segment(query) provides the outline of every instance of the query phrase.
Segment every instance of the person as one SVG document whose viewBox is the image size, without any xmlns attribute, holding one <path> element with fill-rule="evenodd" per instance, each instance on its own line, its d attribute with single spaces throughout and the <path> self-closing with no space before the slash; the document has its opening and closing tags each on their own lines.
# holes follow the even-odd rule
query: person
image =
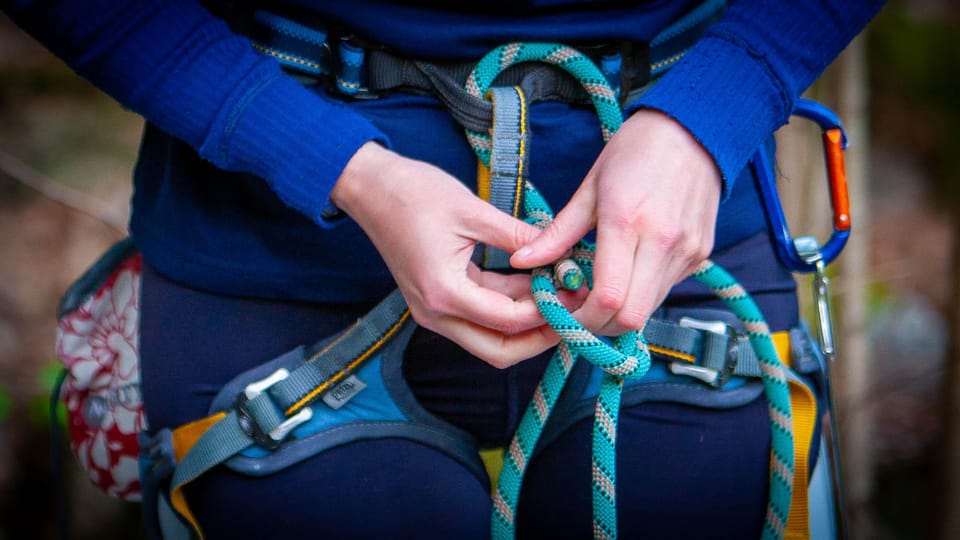
<svg viewBox="0 0 960 540">
<path fill-rule="evenodd" d="M 510 264 L 520 271 L 555 262 L 588 233 L 596 236 L 593 290 L 564 294 L 563 301 L 590 331 L 607 336 L 641 328 L 653 314 L 717 307 L 710 294 L 685 277 L 708 255 L 720 261 L 752 293 L 775 331 L 798 324 L 794 281 L 775 256 L 747 161 L 788 118 L 796 99 L 875 14 L 882 2 L 740 0 L 731 4 L 669 71 L 625 107 L 627 121 L 604 147 L 594 111 L 580 104 L 549 100 L 530 105 L 530 177 L 558 214 L 543 232 L 476 197 L 476 161 L 459 127 L 435 95 L 400 90 L 369 99 L 352 99 L 321 83 L 305 84 L 257 49 L 242 31 L 246 3 L 179 0 L 115 2 L 13 0 L 4 11 L 83 76 L 147 120 L 134 177 L 130 232 L 144 259 L 141 294 L 140 356 L 144 402 L 151 430 L 174 427 L 206 415 L 214 395 L 234 376 L 295 347 L 341 331 L 397 286 L 420 327 L 407 348 L 402 373 L 423 410 L 471 436 L 478 448 L 505 447 L 558 339 L 532 301 L 529 273 L 482 270 L 471 261 L 478 242 L 511 252 Z M 400 438 L 373 438 L 331 449 L 270 476 L 251 478 L 220 467 L 187 486 L 186 494 L 207 538 L 287 536 L 469 538 L 489 537 L 490 487 L 460 464 L 432 448 Z M 620 528 L 623 537 L 758 537 L 763 523 L 770 447 L 765 400 L 758 395 L 748 403 L 720 410 L 661 399 L 622 409 L 618 459 Z M 699 3 L 687 0 L 637 1 L 459 2 L 456 6 L 419 2 L 293 0 L 261 7 L 308 26 L 314 22 L 408 58 L 435 61 L 475 61 L 497 45 L 512 41 L 553 41 L 588 45 L 622 40 L 643 44 Z M 564 431 L 531 461 L 520 500 L 519 536 L 578 538 L 590 535 L 589 418 Z"/>
</svg>

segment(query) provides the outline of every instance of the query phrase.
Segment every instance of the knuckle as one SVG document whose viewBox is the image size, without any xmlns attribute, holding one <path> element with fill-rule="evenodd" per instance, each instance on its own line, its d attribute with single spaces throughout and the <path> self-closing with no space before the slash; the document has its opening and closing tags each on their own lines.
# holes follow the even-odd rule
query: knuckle
<svg viewBox="0 0 960 540">
<path fill-rule="evenodd" d="M 708 239 L 698 243 L 694 251 L 694 262 L 698 264 L 709 257 L 712 252 L 713 247 L 713 243 L 712 239 Z"/>
<path fill-rule="evenodd" d="M 502 319 L 494 322 L 494 329 L 505 335 L 516 335 L 524 329 L 523 325 L 515 319 Z"/>
<path fill-rule="evenodd" d="M 648 314 L 643 311 L 623 311 L 615 318 L 615 322 L 626 329 L 633 330 L 640 329 L 644 325 L 648 318 Z"/>
<path fill-rule="evenodd" d="M 501 339 L 497 344 L 489 343 L 480 347 L 480 350 L 474 350 L 473 354 L 491 366 L 495 368 L 503 370 L 517 362 L 511 355 L 510 349 L 506 340 Z"/>
<path fill-rule="evenodd" d="M 691 236 L 686 236 L 681 238 L 675 248 L 675 251 L 681 259 L 690 261 L 694 260 L 698 256 L 700 249 L 700 240 Z"/>
<path fill-rule="evenodd" d="M 445 291 L 438 287 L 434 287 L 421 292 L 420 305 L 415 308 L 411 306 L 412 313 L 416 314 L 416 311 L 420 311 L 422 316 L 433 318 L 446 312 L 448 305 L 448 295 Z"/>
<path fill-rule="evenodd" d="M 607 311 L 618 311 L 622 306 L 625 299 L 625 291 L 617 287 L 608 285 L 594 290 L 596 297 L 596 305 L 600 308 Z"/>
<path fill-rule="evenodd" d="M 639 231 L 649 225 L 645 220 L 642 213 L 618 213 L 608 218 L 610 226 L 617 230 L 628 231 Z"/>
<path fill-rule="evenodd" d="M 503 370 L 509 367 L 513 364 L 513 361 L 502 352 L 497 351 L 487 355 L 484 359 L 490 365 L 498 369 Z"/>
<path fill-rule="evenodd" d="M 532 236 L 526 233 L 526 228 L 519 225 L 513 227 L 512 234 L 512 247 L 519 247 L 524 245 L 528 242 L 533 239 L 529 237 Z"/>
<path fill-rule="evenodd" d="M 557 240 L 563 238 L 566 232 L 566 228 L 563 221 L 553 220 L 543 231 L 544 236 L 551 240 Z"/>
<path fill-rule="evenodd" d="M 420 305 L 409 305 L 410 315 L 418 325 L 428 330 L 435 331 L 437 330 L 435 323 L 436 319 L 431 313 L 425 310 Z"/>
<path fill-rule="evenodd" d="M 673 251 L 679 247 L 683 250 L 687 237 L 682 229 L 671 227 L 661 227 L 656 230 L 654 237 L 657 246 L 664 252 Z"/>
<path fill-rule="evenodd" d="M 712 238 L 708 238 L 701 236 L 687 235 L 675 249 L 680 258 L 685 261 L 691 266 L 695 266 L 710 256 L 712 251 L 713 243 Z"/>
<path fill-rule="evenodd" d="M 524 246 L 533 241 L 539 235 L 539 230 L 534 227 L 522 222 L 517 222 L 513 228 L 513 246 L 517 248 Z"/>
</svg>

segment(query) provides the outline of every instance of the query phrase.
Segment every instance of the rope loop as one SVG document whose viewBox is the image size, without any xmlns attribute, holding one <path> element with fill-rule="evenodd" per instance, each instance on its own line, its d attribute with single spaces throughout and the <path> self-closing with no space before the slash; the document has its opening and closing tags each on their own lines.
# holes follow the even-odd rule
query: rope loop
<svg viewBox="0 0 960 540">
<path fill-rule="evenodd" d="M 466 92 L 478 98 L 485 98 L 487 92 L 498 75 L 511 66 L 526 62 L 538 62 L 553 65 L 564 70 L 578 81 L 590 97 L 598 113 L 602 135 L 606 142 L 620 127 L 623 120 L 616 94 L 610 87 L 605 76 L 590 59 L 575 49 L 563 44 L 547 42 L 514 42 L 497 47 L 482 59 L 468 77 L 465 88 Z M 467 130 L 466 135 L 481 162 L 488 166 L 490 162 L 491 142 L 489 134 Z"/>
</svg>

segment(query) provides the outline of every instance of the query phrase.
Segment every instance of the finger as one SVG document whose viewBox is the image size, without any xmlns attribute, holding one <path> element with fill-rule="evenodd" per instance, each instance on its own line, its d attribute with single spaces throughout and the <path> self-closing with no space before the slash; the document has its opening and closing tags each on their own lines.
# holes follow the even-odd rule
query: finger
<svg viewBox="0 0 960 540">
<path fill-rule="evenodd" d="M 531 287 L 531 278 L 529 274 L 504 274 L 496 272 L 484 271 L 472 263 L 468 265 L 467 272 L 468 277 L 481 287 L 495 291 L 516 300 L 532 298 Z"/>
<path fill-rule="evenodd" d="M 594 332 L 601 332 L 620 311 L 626 301 L 635 267 L 649 262 L 637 259 L 638 237 L 630 228 L 600 225 L 597 231 L 597 250 L 595 254 L 593 273 L 594 277 L 594 285 L 582 307 L 574 315 L 586 328 Z"/>
<path fill-rule="evenodd" d="M 585 301 L 590 291 L 585 287 L 582 287 L 575 291 L 564 289 L 557 289 L 557 295 L 558 299 L 563 306 L 570 312 L 573 313 L 581 307 Z"/>
<path fill-rule="evenodd" d="M 433 282 L 427 287 L 400 283 L 416 321 L 427 328 L 433 329 L 437 321 L 446 317 L 453 317 L 466 320 L 494 331 L 509 335 L 519 333 L 544 324 L 544 320 L 530 294 L 515 300 L 508 295 L 492 289 L 483 287 L 467 277 L 467 273 L 461 270 L 459 276 L 454 275 L 453 281 Z M 514 283 L 510 292 L 519 293 L 518 289 Z"/>
<path fill-rule="evenodd" d="M 471 210 L 464 213 L 464 223 L 467 228 L 466 235 L 475 240 L 501 249 L 507 252 L 512 253 L 538 236 L 541 232 L 538 228 L 512 216 L 481 200 L 476 198 L 477 203 Z"/>
<path fill-rule="evenodd" d="M 684 269 L 672 252 L 666 252 L 649 242 L 641 242 L 637 249 L 637 255 L 627 292 L 621 307 L 604 326 L 598 329 L 598 333 L 605 335 L 619 335 L 629 331 L 642 329 L 651 315 L 660 305 L 676 281 L 675 275 L 683 273 Z"/>
<path fill-rule="evenodd" d="M 506 275 L 495 272 L 483 272 L 473 264 L 468 269 L 468 276 L 483 287 L 498 291 L 516 300 L 533 300 L 530 274 L 520 274 Z M 589 292 L 585 286 L 575 291 L 564 289 L 557 289 L 556 293 L 559 301 L 568 311 L 573 312 L 583 304 Z"/>
<path fill-rule="evenodd" d="M 511 265 L 517 268 L 532 268 L 548 264 L 564 256 L 576 242 L 580 240 L 594 227 L 596 198 L 591 182 L 584 182 L 568 203 L 556 216 L 553 220 L 535 239 L 518 249 L 510 259 Z"/>
<path fill-rule="evenodd" d="M 533 299 L 531 293 L 516 299 L 497 291 L 484 287 L 465 279 L 457 294 L 450 299 L 450 314 L 503 334 L 510 335 L 517 334 L 544 324 L 544 320 Z"/>
<path fill-rule="evenodd" d="M 453 341 L 475 356 L 495 367 L 502 369 L 534 356 L 556 345 L 560 341 L 557 335 L 547 324 L 512 335 L 505 335 L 464 320 L 449 317 L 439 322 L 440 328 L 431 328 L 436 332 L 440 333 Z"/>
</svg>

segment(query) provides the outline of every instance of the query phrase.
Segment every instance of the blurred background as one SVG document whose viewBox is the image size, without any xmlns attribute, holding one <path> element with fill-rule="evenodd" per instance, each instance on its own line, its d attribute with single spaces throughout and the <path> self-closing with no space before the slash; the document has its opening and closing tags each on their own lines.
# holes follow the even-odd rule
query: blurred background
<svg viewBox="0 0 960 540">
<path fill-rule="evenodd" d="M 847 154 L 854 231 L 845 253 L 829 269 L 839 353 L 834 366 L 850 522 L 854 539 L 960 538 L 960 214 L 960 24 L 960 4 L 947 0 L 892 2 L 807 93 L 840 113 L 852 144 Z M 0 15 L 0 540 L 58 538 L 62 518 L 66 518 L 71 538 L 141 538 L 138 505 L 112 500 L 90 487 L 60 439 L 65 471 L 57 476 L 51 463 L 49 395 L 59 368 L 53 353 L 57 301 L 69 284 L 111 244 L 125 236 L 131 173 L 143 121 L 91 87 Z M 798 119 L 778 133 L 778 182 L 793 233 L 828 238 L 831 220 L 817 129 Z M 817 315 L 810 299 L 810 275 L 797 275 L 805 316 L 815 327 Z M 66 511 L 58 513 L 57 484 L 66 495 Z"/>
</svg>

